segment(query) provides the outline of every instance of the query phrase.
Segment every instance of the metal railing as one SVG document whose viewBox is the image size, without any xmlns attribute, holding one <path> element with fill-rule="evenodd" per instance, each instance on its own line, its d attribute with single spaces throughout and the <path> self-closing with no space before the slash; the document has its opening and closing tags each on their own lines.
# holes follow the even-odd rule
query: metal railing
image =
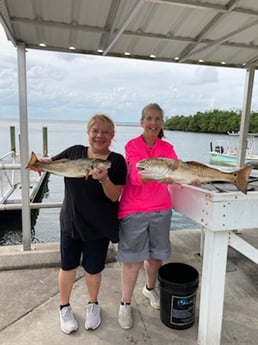
<svg viewBox="0 0 258 345">
<path fill-rule="evenodd" d="M 17 157 L 14 150 L 9 152 L 0 157 L 0 203 L 3 203 L 13 190 L 15 185 L 15 170 L 21 169 L 20 168 L 20 164 L 16 164 L 16 161 Z M 4 163 L 5 160 L 12 161 L 12 163 L 8 162 L 9 163 Z"/>
</svg>

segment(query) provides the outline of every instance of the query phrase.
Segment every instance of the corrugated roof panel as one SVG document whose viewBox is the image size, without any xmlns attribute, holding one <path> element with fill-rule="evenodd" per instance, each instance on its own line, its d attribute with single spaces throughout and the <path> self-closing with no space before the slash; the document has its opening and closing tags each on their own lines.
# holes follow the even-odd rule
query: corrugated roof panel
<svg viewBox="0 0 258 345">
<path fill-rule="evenodd" d="M 37 44 L 38 44 L 37 38 L 36 35 L 37 35 L 35 27 L 32 23 L 24 25 L 16 23 L 13 23 L 13 27 L 16 33 L 16 37 L 17 41 L 22 41 L 20 42 L 27 41 L 31 41 Z"/>
<path fill-rule="evenodd" d="M 19 5 L 18 6 L 17 0 L 10 0 L 6 1 L 7 6 L 10 17 L 14 17 L 27 18 L 34 19 L 33 4 L 31 0 L 24 0 L 22 3 L 22 7 L 21 5 L 21 1 Z"/>
<path fill-rule="evenodd" d="M 105 25 L 106 17 L 110 8 L 112 4 L 112 0 L 104 0 L 106 1 L 98 0 L 85 1 L 83 0 L 78 0 L 79 5 L 77 6 L 78 8 L 78 24 L 85 25 L 87 22 L 87 25 L 91 26 L 104 27 Z"/>
<path fill-rule="evenodd" d="M 236 7 L 238 8 L 239 7 L 243 7 L 250 10 L 254 10 L 258 11 L 258 4 L 257 0 L 241 0 L 243 1 L 239 0 L 241 1 L 237 1 Z"/>
<path fill-rule="evenodd" d="M 95 33 L 90 33 L 92 34 L 79 32 L 77 34 L 77 42 L 81 42 L 80 43 L 78 46 L 78 49 L 81 49 L 86 51 L 88 50 L 93 52 L 94 54 L 97 53 L 97 52 L 101 38 L 102 37 L 101 34 Z M 76 44 L 76 49 L 77 47 L 77 43 Z"/>
<path fill-rule="evenodd" d="M 256 23 L 258 24 L 258 17 L 250 19 L 250 17 L 248 16 L 237 13 L 231 13 L 225 15 L 218 20 L 216 27 L 212 28 L 205 36 L 205 38 L 213 40 L 216 40 L 221 38 L 232 33 L 236 32 L 236 34 L 231 36 L 237 39 L 240 31 L 241 34 L 241 30 L 248 26 L 250 26 Z"/>
<path fill-rule="evenodd" d="M 52 1 L 50 0 L 45 0 L 43 1 L 37 1 L 37 6 L 38 12 L 42 14 L 42 19 L 43 19 L 47 21 L 65 23 L 71 24 L 71 19 L 72 5 L 73 7 L 71 0 L 63 0 L 61 4 L 61 2 Z"/>
<path fill-rule="evenodd" d="M 240 0 L 236 1 L 220 0 L 203 0 L 199 1 L 187 0 L 164 0 L 160 1 L 150 0 L 34 0 L 0 0 L 0 20 L 3 24 L 8 37 L 15 43 L 22 40 L 28 48 L 39 48 L 39 43 L 44 41 L 47 45 L 46 49 L 65 51 L 69 51 L 69 46 L 74 46 L 78 52 L 96 54 L 98 49 L 102 49 L 104 55 L 121 56 L 127 51 L 137 57 L 149 59 L 150 54 L 155 54 L 159 60 L 164 61 L 179 56 L 179 62 L 197 63 L 202 59 L 211 63 L 220 64 L 222 60 L 240 67 L 245 59 L 258 65 L 256 61 L 258 46 L 258 0 Z"/>
<path fill-rule="evenodd" d="M 194 37 L 199 34 L 199 33 L 209 22 L 213 18 L 215 14 L 214 12 L 206 9 L 197 10 L 197 9 L 186 8 L 182 9 L 181 7 L 177 7 L 173 12 L 173 20 L 170 19 L 173 24 L 173 34 L 177 36 Z M 169 13 L 164 12 L 167 17 L 169 18 Z M 202 18 L 202 20 L 199 19 Z"/>
<path fill-rule="evenodd" d="M 230 42 L 237 43 L 243 43 L 247 45 L 250 44 L 250 46 L 258 43 L 258 18 L 257 21 L 257 25 L 250 27 L 234 36 L 233 36 L 227 40 Z"/>
</svg>

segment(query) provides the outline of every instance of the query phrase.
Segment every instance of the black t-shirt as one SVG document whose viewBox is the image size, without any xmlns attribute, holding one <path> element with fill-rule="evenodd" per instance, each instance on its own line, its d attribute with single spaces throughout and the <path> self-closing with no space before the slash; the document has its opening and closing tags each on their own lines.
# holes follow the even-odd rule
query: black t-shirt
<svg viewBox="0 0 258 345">
<path fill-rule="evenodd" d="M 114 202 L 109 199 L 104 193 L 102 185 L 96 180 L 89 176 L 87 180 L 84 178 L 70 178 L 64 177 L 65 188 L 64 199 L 60 214 L 60 221 L 61 231 L 67 232 L 71 234 L 73 238 L 79 238 L 85 241 L 106 238 L 115 243 L 118 242 L 118 222 L 117 218 L 118 206 L 118 201 Z M 111 181 L 117 185 L 124 185 L 126 181 L 126 176 L 127 172 L 126 163 L 124 158 L 120 153 L 111 152 L 107 159 L 111 162 L 111 166 L 108 170 L 108 175 Z M 73 159 L 87 158 L 88 147 L 81 145 L 75 145 L 54 156 L 52 159 L 57 160 L 64 158 Z"/>
</svg>

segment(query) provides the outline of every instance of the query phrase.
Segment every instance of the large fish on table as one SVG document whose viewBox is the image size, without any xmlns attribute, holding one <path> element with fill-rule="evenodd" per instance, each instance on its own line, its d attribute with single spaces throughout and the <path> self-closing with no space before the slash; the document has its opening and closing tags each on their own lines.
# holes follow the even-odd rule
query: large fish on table
<svg viewBox="0 0 258 345">
<path fill-rule="evenodd" d="M 210 167 L 201 163 L 193 161 L 184 162 L 180 160 L 175 160 L 167 158 L 150 158 L 137 162 L 136 166 L 140 174 L 143 181 L 157 180 L 158 181 L 164 178 L 171 177 L 177 184 L 191 184 L 194 180 L 198 180 L 202 183 L 205 183 L 217 181 L 222 181 L 234 184 L 237 188 L 239 190 L 246 194 L 249 177 L 252 167 L 248 165 L 243 168 L 233 172 L 224 172 L 218 169 Z"/>
<path fill-rule="evenodd" d="M 42 169 L 42 170 L 50 173 L 67 177 L 83 177 L 87 178 L 91 173 L 94 168 L 103 168 L 107 169 L 111 167 L 111 162 L 107 160 L 98 159 L 92 158 L 84 158 L 72 160 L 68 159 L 53 160 L 40 160 L 34 152 L 32 152 L 30 160 L 26 168 L 31 169 L 36 168 Z"/>
</svg>

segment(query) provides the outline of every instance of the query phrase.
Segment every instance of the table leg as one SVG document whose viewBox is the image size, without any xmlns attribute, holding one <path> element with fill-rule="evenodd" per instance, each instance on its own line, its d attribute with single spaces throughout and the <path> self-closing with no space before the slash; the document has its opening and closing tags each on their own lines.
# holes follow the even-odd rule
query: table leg
<svg viewBox="0 0 258 345">
<path fill-rule="evenodd" d="M 198 341 L 198 345 L 219 345 L 220 343 L 222 324 L 223 312 L 224 296 L 225 280 L 227 259 L 229 231 L 212 231 L 205 229 L 204 249 L 203 258 L 200 303 L 199 318 Z"/>
</svg>

